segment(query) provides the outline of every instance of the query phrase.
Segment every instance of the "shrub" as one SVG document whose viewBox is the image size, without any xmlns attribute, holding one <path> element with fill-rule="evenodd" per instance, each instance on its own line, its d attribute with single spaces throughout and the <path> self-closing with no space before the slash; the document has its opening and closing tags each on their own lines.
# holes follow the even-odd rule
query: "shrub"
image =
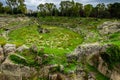
<svg viewBox="0 0 120 80">
<path fill-rule="evenodd" d="M 102 54 L 101 55 L 102 59 L 108 64 L 110 69 L 112 69 L 119 63 L 120 59 L 120 50 L 119 46 L 115 45 L 110 46 L 107 50 L 105 50 L 107 51 Z"/>
</svg>

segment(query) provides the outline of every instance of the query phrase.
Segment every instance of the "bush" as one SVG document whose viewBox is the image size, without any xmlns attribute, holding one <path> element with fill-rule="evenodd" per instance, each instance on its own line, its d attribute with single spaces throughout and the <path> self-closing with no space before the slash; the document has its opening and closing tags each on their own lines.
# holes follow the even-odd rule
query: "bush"
<svg viewBox="0 0 120 80">
<path fill-rule="evenodd" d="M 120 59 L 120 50 L 119 46 L 115 45 L 113 45 L 107 49 L 105 53 L 104 51 L 103 55 L 102 53 L 101 56 L 106 63 L 108 64 L 110 69 L 112 69 L 119 63 Z"/>
</svg>

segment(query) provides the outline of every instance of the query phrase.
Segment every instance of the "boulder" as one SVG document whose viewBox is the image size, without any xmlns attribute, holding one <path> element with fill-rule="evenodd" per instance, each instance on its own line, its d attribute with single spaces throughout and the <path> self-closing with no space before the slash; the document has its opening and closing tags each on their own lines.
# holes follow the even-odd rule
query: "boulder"
<svg viewBox="0 0 120 80">
<path fill-rule="evenodd" d="M 7 75 L 5 74 L 1 74 L 0 72 L 0 80 L 22 80 L 22 77 L 14 76 Z"/>
<path fill-rule="evenodd" d="M 106 34 L 110 34 L 118 32 L 120 32 L 120 22 L 114 22 L 106 21 L 108 22 L 104 22 L 102 25 L 98 26 L 99 33 L 103 35 Z"/>
<path fill-rule="evenodd" d="M 43 54 L 43 58 L 46 59 L 50 56 L 47 54 Z"/>
<path fill-rule="evenodd" d="M 39 77 L 46 78 L 50 77 L 49 76 L 50 68 L 49 66 L 46 66 L 42 67 L 39 71 Z"/>
<path fill-rule="evenodd" d="M 119 72 L 115 70 L 113 70 L 110 78 L 112 80 L 120 80 L 120 72 Z"/>
<path fill-rule="evenodd" d="M 39 33 L 49 33 L 51 32 L 47 29 L 46 29 L 39 27 L 38 30 Z"/>
<path fill-rule="evenodd" d="M 3 49 L 0 44 L 0 56 L 3 55 Z"/>
<path fill-rule="evenodd" d="M 38 56 L 35 58 L 35 62 L 40 65 L 42 64 L 42 57 Z"/>
<path fill-rule="evenodd" d="M 76 61 L 81 58 L 85 55 L 88 55 L 93 53 L 94 52 L 99 51 L 100 47 L 100 44 L 98 43 L 91 43 L 89 44 L 84 44 L 77 47 L 72 53 L 67 55 L 67 58 L 69 62 L 71 62 L 75 60 Z"/>
<path fill-rule="evenodd" d="M 0 69 L 1 67 L 0 79 L 5 80 L 22 80 L 21 74 L 20 71 L 20 66 L 11 62 L 7 59 L 1 64 Z"/>
<path fill-rule="evenodd" d="M 60 69 L 60 71 L 64 71 L 64 66 L 63 65 L 59 65 Z"/>
<path fill-rule="evenodd" d="M 4 56 L 3 49 L 0 44 L 0 62 L 1 64 L 4 59 Z"/>
<path fill-rule="evenodd" d="M 16 45 L 12 44 L 6 44 L 5 46 L 4 44 L 4 48 L 3 46 L 5 56 L 7 56 L 9 52 L 10 53 L 17 51 L 16 50 Z"/>
<path fill-rule="evenodd" d="M 43 29 L 42 33 L 49 33 L 51 32 L 47 29 Z"/>
<path fill-rule="evenodd" d="M 55 73 L 53 74 L 49 74 L 49 80 L 66 80 L 65 76 L 59 73 Z"/>
<path fill-rule="evenodd" d="M 8 63 L 4 63 L 1 65 L 2 71 L 3 73 L 7 75 L 16 76 L 20 76 L 20 69 L 19 65 Z"/>
<path fill-rule="evenodd" d="M 26 80 L 30 78 L 32 74 L 33 76 L 35 72 L 36 73 L 37 72 L 35 68 L 30 67 L 16 64 L 12 62 L 9 58 L 10 54 L 0 66 L 0 73 L 1 71 L 0 76 L 0 80 L 2 79 L 3 80 L 22 80 L 23 77 L 25 80 Z"/>
<path fill-rule="evenodd" d="M 34 44 L 29 48 L 32 53 L 37 53 L 38 51 L 38 49 L 36 45 Z"/>
<path fill-rule="evenodd" d="M 35 72 L 36 74 L 36 70 L 35 69 L 31 67 L 31 68 L 27 66 L 22 66 L 20 67 L 21 71 L 21 75 L 24 79 L 28 80 L 27 79 L 34 75 Z"/>
<path fill-rule="evenodd" d="M 81 61 L 84 57 L 89 56 L 93 54 L 99 53 L 100 52 L 104 52 L 106 49 L 107 48 L 112 45 L 109 44 L 101 45 L 100 44 L 100 43 L 91 43 L 87 44 L 84 44 L 77 47 L 72 53 L 67 55 L 67 58 L 70 63 L 72 59 L 73 62 L 74 60 L 77 61 Z"/>
<path fill-rule="evenodd" d="M 57 64 L 53 64 L 55 65 L 44 66 L 40 69 L 39 73 L 39 77 L 46 78 L 50 77 L 49 78 L 49 80 L 55 80 L 53 79 L 58 80 L 65 80 L 63 79 L 56 79 L 58 76 L 58 74 L 51 74 L 54 73 L 59 72 L 55 70 L 61 67 Z M 60 76 L 59 74 L 59 78 L 63 76 L 62 75 Z"/>
<path fill-rule="evenodd" d="M 57 80 L 57 74 L 49 74 L 49 80 Z"/>
<path fill-rule="evenodd" d="M 28 50 L 30 48 L 25 45 L 23 45 L 19 47 L 16 49 L 16 51 L 21 52 L 25 51 L 23 50 Z"/>
</svg>

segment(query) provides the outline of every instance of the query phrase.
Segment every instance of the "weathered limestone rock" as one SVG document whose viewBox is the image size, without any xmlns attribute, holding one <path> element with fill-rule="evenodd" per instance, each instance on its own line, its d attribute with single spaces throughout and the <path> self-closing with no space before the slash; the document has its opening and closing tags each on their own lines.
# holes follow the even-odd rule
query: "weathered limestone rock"
<svg viewBox="0 0 120 80">
<path fill-rule="evenodd" d="M 11 61 L 9 58 L 9 55 L 1 65 L 0 68 L 0 80 L 2 79 L 3 80 L 22 80 L 22 78 L 27 79 L 28 79 L 33 75 L 34 75 L 35 72 L 36 74 L 36 69 L 34 68 L 21 65 L 15 64 L 12 62 Z"/>
<path fill-rule="evenodd" d="M 1 69 L 2 74 L 1 72 L 0 77 L 4 80 L 22 80 L 22 79 L 20 71 L 20 66 L 11 62 L 10 60 L 6 59 L 1 65 L 0 67 Z"/>
<path fill-rule="evenodd" d="M 0 80 L 22 80 L 21 77 L 16 76 L 12 76 L 4 74 L 1 74 L 0 72 Z"/>
<path fill-rule="evenodd" d="M 49 80 L 67 80 L 65 76 L 63 74 L 57 73 L 53 73 L 55 74 L 49 74 Z"/>
<path fill-rule="evenodd" d="M 34 43 L 30 48 L 29 50 L 34 53 L 37 53 L 38 51 L 38 49 L 36 45 Z"/>
<path fill-rule="evenodd" d="M 36 73 L 37 75 L 37 71 L 34 67 L 22 66 L 20 67 L 21 71 L 21 75 L 23 79 L 24 78 L 26 80 L 32 78 L 32 75 L 33 77 Z"/>
<path fill-rule="evenodd" d="M 120 72 L 118 72 L 114 70 L 113 69 L 110 79 L 113 80 L 120 80 Z"/>
<path fill-rule="evenodd" d="M 103 46 L 98 43 L 92 43 L 88 44 L 84 44 L 77 47 L 74 52 L 68 55 L 67 56 L 69 62 L 73 61 L 71 60 L 77 60 L 75 61 L 79 60 L 80 61 L 84 56 L 88 56 L 92 54 L 101 52 L 105 50 L 106 50 L 106 49 L 109 45 L 110 44 L 106 45 L 103 45 Z"/>
<path fill-rule="evenodd" d="M 16 50 L 16 45 L 12 44 L 6 44 L 5 46 L 4 44 L 4 48 L 3 46 L 5 56 L 7 56 L 9 52 L 10 53 L 17 51 Z"/>
<path fill-rule="evenodd" d="M 99 29 L 100 34 L 109 34 L 117 32 L 120 32 L 120 22 L 113 22 L 107 21 L 109 22 L 104 22 L 102 25 L 98 26 L 98 31 Z"/>
<path fill-rule="evenodd" d="M 57 80 L 57 74 L 49 74 L 49 80 Z"/>
<path fill-rule="evenodd" d="M 110 76 L 109 72 L 110 74 L 110 70 L 108 69 L 108 65 L 105 63 L 101 57 L 99 57 L 99 59 L 97 63 L 98 63 L 98 64 L 97 68 L 98 66 L 98 71 L 102 73 L 104 75 Z M 94 64 L 96 64 L 95 62 Z"/>
<path fill-rule="evenodd" d="M 4 59 L 4 56 L 3 49 L 0 44 L 0 62 L 1 64 Z"/>
<path fill-rule="evenodd" d="M 16 51 L 21 52 L 25 51 L 23 50 L 28 50 L 30 48 L 25 45 L 23 45 L 19 47 L 16 49 Z"/>
<path fill-rule="evenodd" d="M 40 69 L 39 73 L 39 77 L 48 78 L 50 70 L 50 67 L 48 66 L 44 66 L 44 67 Z"/>
<path fill-rule="evenodd" d="M 0 56 L 3 55 L 3 49 L 0 44 Z"/>
<path fill-rule="evenodd" d="M 111 47 L 112 46 L 114 45 L 108 44 L 100 45 L 99 43 L 95 43 L 93 44 L 87 44 L 79 46 L 73 53 L 67 56 L 68 60 L 69 61 L 73 59 L 76 59 L 76 61 L 81 62 L 83 62 L 83 64 L 86 64 L 87 61 L 87 65 L 88 64 L 95 67 L 99 72 L 103 74 L 103 75 L 108 77 L 112 79 L 110 80 L 119 80 L 119 78 L 120 74 L 119 76 L 120 71 L 119 70 L 115 70 L 120 68 L 120 65 L 116 66 L 118 67 L 115 69 L 110 70 L 109 67 L 109 65 L 103 60 L 102 55 L 106 52 L 107 48 Z M 86 74 L 84 70 L 79 70 L 80 67 L 78 66 L 76 71 L 80 74 L 76 77 L 82 80 L 84 80 L 84 76 L 86 76 Z M 88 80 L 89 80 L 90 77 L 90 80 L 95 80 L 94 76 L 88 77 L 90 76 L 87 76 Z"/>
<path fill-rule="evenodd" d="M 38 32 L 41 33 L 49 33 L 51 32 L 47 29 L 41 28 L 42 27 L 38 28 Z"/>
<path fill-rule="evenodd" d="M 42 64 L 42 57 L 38 56 L 35 58 L 35 62 L 40 65 Z"/>
</svg>

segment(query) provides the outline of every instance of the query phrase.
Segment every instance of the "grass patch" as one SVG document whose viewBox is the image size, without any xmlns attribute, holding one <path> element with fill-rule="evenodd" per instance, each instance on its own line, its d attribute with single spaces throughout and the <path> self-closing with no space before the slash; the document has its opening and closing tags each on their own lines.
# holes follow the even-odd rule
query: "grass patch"
<svg viewBox="0 0 120 80">
<path fill-rule="evenodd" d="M 31 46 L 32 44 L 36 44 L 39 50 L 42 49 L 43 49 L 42 53 L 43 52 L 47 54 L 53 54 L 54 56 L 54 58 L 50 58 L 46 61 L 43 62 L 46 64 L 62 64 L 66 63 L 66 55 L 67 53 L 71 53 L 71 51 L 73 51 L 76 47 L 77 46 L 82 43 L 83 40 L 81 36 L 78 34 L 67 29 L 59 27 L 53 26 L 49 26 L 43 25 L 42 27 L 47 29 L 51 31 L 49 32 L 51 33 L 39 34 L 37 30 L 37 26 L 34 26 L 24 27 L 14 31 L 9 34 L 9 42 L 12 43 L 17 43 L 19 45 L 21 43 L 28 45 L 26 46 Z M 26 59 L 30 60 L 33 58 L 29 59 L 29 58 L 33 56 L 31 54 L 27 56 L 25 55 L 21 55 L 27 58 Z"/>
<path fill-rule="evenodd" d="M 66 74 L 72 71 L 76 71 L 77 67 L 77 65 L 73 63 L 69 63 L 71 64 L 63 65 L 65 66 L 64 71 L 65 75 Z"/>
<path fill-rule="evenodd" d="M 7 41 L 6 40 L 4 37 L 0 37 L 0 45 L 5 45 Z"/>
<path fill-rule="evenodd" d="M 45 25 L 41 27 L 46 28 L 51 31 L 49 32 L 51 33 L 39 34 L 37 30 L 37 26 L 34 26 L 24 27 L 14 31 L 9 34 L 9 42 L 13 42 L 12 43 L 14 42 L 19 43 L 19 41 L 24 44 L 28 45 L 29 46 L 33 44 L 35 44 L 40 48 L 44 48 L 46 53 L 66 53 L 68 51 L 72 51 L 77 45 L 81 44 L 83 39 L 82 38 L 80 35 L 67 29 L 54 26 L 47 26 Z"/>
</svg>

